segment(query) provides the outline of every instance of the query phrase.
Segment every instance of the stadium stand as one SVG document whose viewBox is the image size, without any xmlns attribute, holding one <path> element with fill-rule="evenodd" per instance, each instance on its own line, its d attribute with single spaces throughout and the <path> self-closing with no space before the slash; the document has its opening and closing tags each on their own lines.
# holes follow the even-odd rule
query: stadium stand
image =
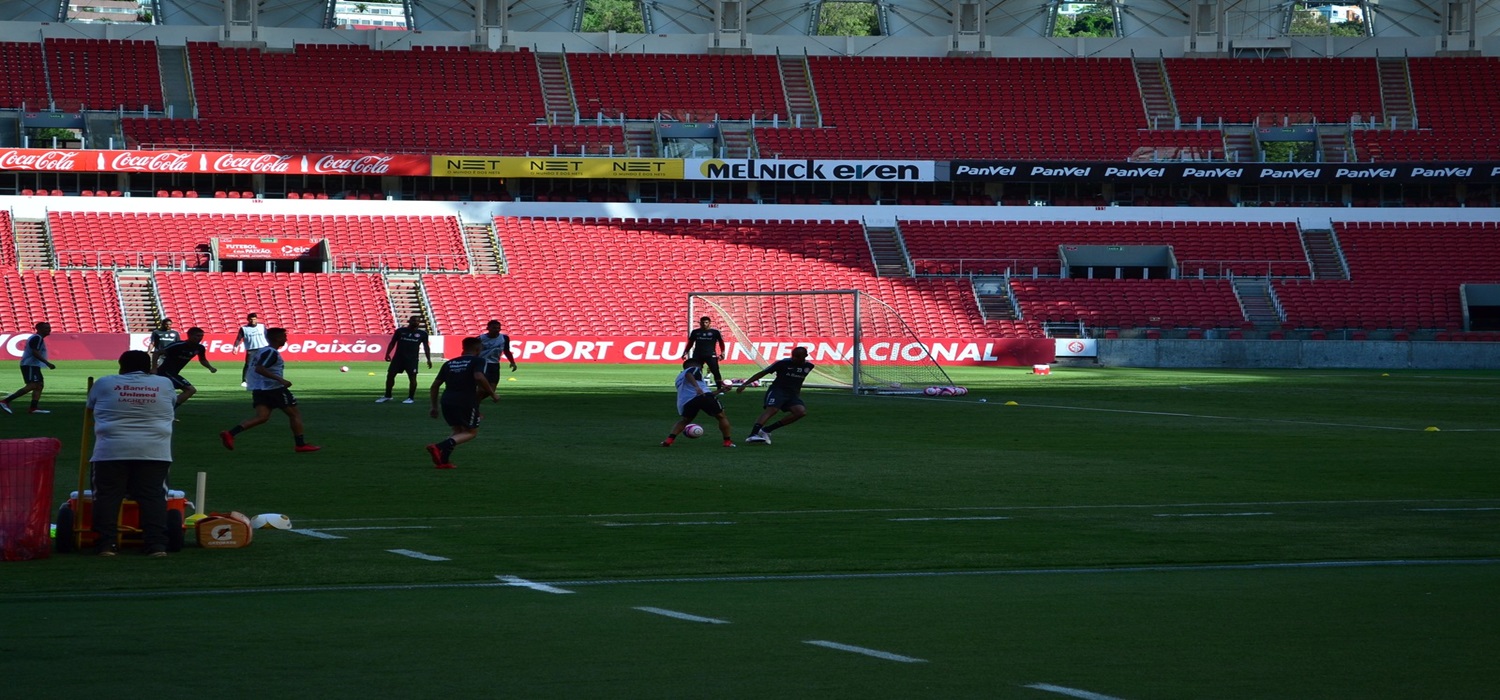
<svg viewBox="0 0 1500 700">
<path fill-rule="evenodd" d="M 165 110 L 155 41 L 48 38 L 45 43 L 47 70 L 52 97 L 58 109 L 72 112 L 81 108 L 96 110 L 122 109 L 138 111 L 144 107 L 154 111 Z"/>
<path fill-rule="evenodd" d="M 42 321 L 50 322 L 55 333 L 117 333 L 125 330 L 119 297 L 111 273 L 88 271 L 17 271 L 13 269 L 0 269 L 0 329 L 27 330 Z"/>
<path fill-rule="evenodd" d="M 18 260 L 14 242 L 14 233 L 11 216 L 9 210 L 0 210 L 0 270 L 12 270 L 17 268 Z"/>
<path fill-rule="evenodd" d="M 619 53 L 576 53 L 567 55 L 568 70 L 582 117 L 590 119 L 600 112 L 609 117 L 625 116 L 632 119 L 653 119 L 661 115 L 684 121 L 712 122 L 715 117 L 728 120 L 769 119 L 776 115 L 786 118 L 786 103 L 774 56 L 732 55 L 685 56 Z"/>
<path fill-rule="evenodd" d="M 1425 162 L 1491 160 L 1500 159 L 1500 142 L 1495 138 L 1500 129 L 1500 59 L 1493 57 L 1442 57 L 1438 58 L 1411 58 L 1407 61 L 1418 129 L 1383 130 L 1360 130 L 1355 133 L 1356 142 L 1371 160 Z"/>
<path fill-rule="evenodd" d="M 45 69 L 40 43 L 0 42 L 0 105 L 9 108 L 18 108 L 24 105 L 29 109 L 39 109 L 49 104 Z"/>
<path fill-rule="evenodd" d="M 1348 123 L 1353 115 L 1379 121 L 1383 113 L 1376 60 L 1372 58 L 1341 58 L 1249 60 L 1213 57 L 1209 58 L 1171 58 L 1163 60 L 1181 121 L 1186 124 L 1200 119 L 1209 124 L 1220 122 L 1249 125 L 1262 115 L 1311 115 L 1321 123 Z M 1225 89 L 1226 84 L 1233 85 L 1234 89 Z"/>
<path fill-rule="evenodd" d="M 296 333 L 355 333 L 388 334 L 395 330 L 394 318 L 381 276 L 374 274 L 341 273 L 329 274 L 160 272 L 155 275 L 164 315 L 172 317 L 182 329 L 194 325 L 209 329 L 233 329 L 241 325 L 246 313 L 256 310 L 267 325 L 284 327 Z"/>
<path fill-rule="evenodd" d="M 1090 328 L 1127 328 L 1136 327 L 1208 329 L 1241 327 L 1245 320 L 1228 280 L 1114 279 L 1093 280 L 1063 279 L 1012 279 L 1012 291 L 1025 317 L 1045 323 L 1071 323 L 1077 321 Z"/>
</svg>

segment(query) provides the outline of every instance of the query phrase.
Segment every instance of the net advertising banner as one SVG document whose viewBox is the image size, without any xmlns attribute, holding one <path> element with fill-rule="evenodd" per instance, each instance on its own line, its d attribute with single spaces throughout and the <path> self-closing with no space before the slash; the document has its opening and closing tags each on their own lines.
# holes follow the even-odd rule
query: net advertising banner
<svg viewBox="0 0 1500 700">
<path fill-rule="evenodd" d="M 519 177 L 575 179 L 642 179 L 683 180 L 683 161 L 678 159 L 584 157 L 525 157 L 447 156 L 431 156 L 430 167 L 433 177 L 492 177 L 496 178 Z"/>
<path fill-rule="evenodd" d="M 61 150 L 12 148 L 0 150 L 0 171 L 136 173 L 368 175 L 421 176 L 431 175 L 431 162 L 429 156 L 402 154 L 350 154 L 193 151 L 93 150 Z"/>
<path fill-rule="evenodd" d="M 311 256 L 323 239 L 281 238 L 221 238 L 216 240 L 220 259 L 241 260 L 293 260 Z"/>
<path fill-rule="evenodd" d="M 985 338 L 981 339 L 932 339 L 920 342 L 909 339 L 864 338 L 861 345 L 863 358 L 870 362 L 907 365 L 924 363 L 928 348 L 940 366 L 1024 366 L 1052 362 L 1055 358 L 1054 339 Z M 680 362 L 686 343 L 681 337 L 619 336 L 536 336 L 523 338 L 512 337 L 511 348 L 517 362 L 647 364 Z M 780 359 L 790 356 L 791 350 L 799 345 L 808 347 L 811 362 L 849 362 L 853 356 L 853 343 L 847 340 L 767 338 L 753 340 L 751 346 L 729 343 L 725 362 L 751 364 L 756 353 L 763 358 Z M 461 344 L 456 341 L 446 344 L 449 356 L 461 354 Z"/>
<path fill-rule="evenodd" d="M 1338 163 L 1218 163 L 1196 162 L 1150 163 L 1048 162 L 955 160 L 949 163 L 948 179 L 953 181 L 1014 182 L 1093 182 L 1108 181 L 1138 183 L 1165 182 L 1196 182 L 1236 184 L 1318 184 L 1458 182 L 1488 183 L 1500 181 L 1500 163 L 1486 162 L 1454 163 Z"/>
<path fill-rule="evenodd" d="M 686 180 L 732 181 L 873 182 L 930 182 L 936 179 L 937 162 L 933 161 L 889 160 L 838 160 L 714 159 L 685 159 L 684 163 Z"/>
</svg>

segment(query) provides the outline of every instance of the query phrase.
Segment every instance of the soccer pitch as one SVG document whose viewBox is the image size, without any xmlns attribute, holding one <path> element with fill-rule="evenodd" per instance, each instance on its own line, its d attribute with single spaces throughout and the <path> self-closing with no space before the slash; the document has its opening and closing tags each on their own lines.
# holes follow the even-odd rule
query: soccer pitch
<svg viewBox="0 0 1500 700">
<path fill-rule="evenodd" d="M 953 369 L 965 397 L 861 397 L 833 391 L 806 391 L 809 417 L 760 446 L 742 441 L 761 406 L 761 388 L 724 398 L 740 447 L 726 450 L 710 435 L 658 447 L 673 419 L 673 367 L 528 365 L 502 377 L 500 404 L 487 404 L 479 438 L 457 449 L 455 471 L 435 470 L 422 448 L 449 431 L 427 415 L 427 368 L 414 405 L 373 403 L 383 390 L 384 366 L 292 363 L 286 368 L 318 453 L 296 454 L 280 413 L 224 450 L 216 434 L 252 414 L 233 364 L 212 377 L 194 365 L 185 373 L 201 390 L 180 412 L 172 486 L 191 492 L 196 471 L 208 472 L 208 509 L 288 513 L 296 531 L 258 531 L 250 548 L 222 552 L 190 547 L 164 560 L 58 555 L 36 562 L 0 563 L 0 668 L 9 698 L 128 691 L 128 697 L 190 697 L 251 691 L 285 697 L 752 698 L 1492 698 L 1500 691 L 1500 617 L 1493 600 L 1500 583 L 1500 372 L 1400 371 L 1156 371 L 1057 367 L 1049 377 L 1014 369 Z M 84 378 L 110 373 L 110 364 L 58 363 L 43 401 L 51 416 L 0 416 L 0 437 L 59 436 L 66 445 L 57 465 L 57 502 L 76 486 Z"/>
</svg>

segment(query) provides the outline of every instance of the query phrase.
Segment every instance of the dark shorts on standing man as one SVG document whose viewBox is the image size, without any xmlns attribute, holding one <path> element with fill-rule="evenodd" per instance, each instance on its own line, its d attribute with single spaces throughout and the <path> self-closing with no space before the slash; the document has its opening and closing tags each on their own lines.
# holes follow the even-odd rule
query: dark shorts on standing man
<svg viewBox="0 0 1500 700">
<path fill-rule="evenodd" d="M 806 406 L 798 394 L 792 394 L 777 389 L 773 387 L 767 391 L 764 402 L 764 407 L 769 408 L 775 407 L 781 410 L 788 410 L 794 406 Z"/>
<path fill-rule="evenodd" d="M 722 405 L 712 393 L 699 395 L 687 402 L 682 408 L 681 417 L 685 420 L 692 421 L 700 412 L 711 416 L 717 417 L 724 412 Z"/>
<path fill-rule="evenodd" d="M 166 378 L 170 380 L 174 388 L 178 390 L 185 390 L 193 386 L 188 380 L 179 374 L 175 373 L 162 372 L 158 372 L 158 376 Z"/>
<path fill-rule="evenodd" d="M 21 366 L 20 369 L 23 379 L 23 384 L 42 383 L 43 381 L 42 367 L 36 366 Z"/>
<path fill-rule="evenodd" d="M 397 356 L 390 361 L 388 369 L 388 375 L 393 376 L 403 372 L 414 375 L 419 371 L 419 357 L 405 357 Z"/>
<path fill-rule="evenodd" d="M 460 402 L 440 401 L 441 412 L 446 424 L 452 427 L 468 429 L 478 429 L 481 418 L 478 401 Z"/>
<path fill-rule="evenodd" d="M 293 394 L 285 388 L 266 390 L 252 390 L 252 406 L 263 406 L 273 409 L 283 409 L 296 406 L 297 401 Z"/>
<path fill-rule="evenodd" d="M 500 372 L 500 363 L 492 363 L 484 365 L 484 375 L 493 387 L 498 387 Z"/>
</svg>

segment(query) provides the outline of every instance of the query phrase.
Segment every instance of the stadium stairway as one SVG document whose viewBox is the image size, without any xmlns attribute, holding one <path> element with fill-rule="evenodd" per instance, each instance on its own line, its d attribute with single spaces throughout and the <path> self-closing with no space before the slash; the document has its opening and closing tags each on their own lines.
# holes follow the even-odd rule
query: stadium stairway
<svg viewBox="0 0 1500 700">
<path fill-rule="evenodd" d="M 912 277 L 912 265 L 898 228 L 894 226 L 871 226 L 866 224 L 864 228 L 865 238 L 870 249 L 877 277 Z"/>
<path fill-rule="evenodd" d="M 1253 277 L 1235 277 L 1232 287 L 1246 321 L 1259 330 L 1274 330 L 1280 327 L 1283 319 L 1275 307 L 1271 294 L 1269 280 L 1265 278 Z"/>
<path fill-rule="evenodd" d="M 1016 303 L 1012 295 L 1008 279 L 1002 277 L 974 277 L 972 283 L 976 302 L 984 321 L 1016 321 L 1020 319 Z"/>
<path fill-rule="evenodd" d="M 133 333 L 148 333 L 157 327 L 161 318 L 160 307 L 153 275 L 147 270 L 123 270 L 115 274 L 115 283 L 121 306 L 126 331 Z"/>
<path fill-rule="evenodd" d="M 566 124 L 572 122 L 574 115 L 578 113 L 575 96 L 569 79 L 566 58 L 563 53 L 537 52 L 536 59 L 548 121 L 554 124 Z M 591 119 L 594 115 L 580 115 Z"/>
<path fill-rule="evenodd" d="M 423 318 L 431 332 L 436 332 L 431 311 L 428 307 L 419 274 L 409 273 L 390 273 L 385 276 L 385 284 L 394 322 L 398 328 L 406 325 L 407 320 L 413 316 L 419 316 Z"/>
<path fill-rule="evenodd" d="M 491 223 L 483 223 L 463 222 L 462 227 L 465 246 L 469 256 L 471 272 L 475 274 L 502 274 L 505 270 L 504 261 Z"/>
<path fill-rule="evenodd" d="M 1300 235 L 1312 266 L 1312 277 L 1318 280 L 1345 280 L 1349 279 L 1334 232 L 1330 229 L 1301 229 Z"/>
<path fill-rule="evenodd" d="M 1177 113 L 1171 97 L 1170 85 L 1161 58 L 1134 58 L 1133 64 L 1146 115 L 1152 128 L 1175 128 Z"/>
<path fill-rule="evenodd" d="M 1377 58 L 1381 101 L 1383 112 L 1390 126 L 1414 128 L 1416 116 L 1412 95 L 1408 64 L 1404 58 Z"/>
<path fill-rule="evenodd" d="M 808 127 L 816 127 L 821 125 L 817 103 L 813 90 L 809 67 L 805 57 L 797 56 L 779 56 L 778 64 L 783 90 L 787 103 L 790 124 Z"/>
<path fill-rule="evenodd" d="M 187 52 L 185 47 L 159 45 L 157 49 L 159 70 L 163 87 L 163 99 L 173 118 L 188 118 L 196 116 L 191 86 L 187 74 Z"/>
<path fill-rule="evenodd" d="M 26 270 L 53 269 L 53 247 L 51 238 L 44 221 L 32 219 L 15 219 L 14 228 L 19 269 Z"/>
</svg>

